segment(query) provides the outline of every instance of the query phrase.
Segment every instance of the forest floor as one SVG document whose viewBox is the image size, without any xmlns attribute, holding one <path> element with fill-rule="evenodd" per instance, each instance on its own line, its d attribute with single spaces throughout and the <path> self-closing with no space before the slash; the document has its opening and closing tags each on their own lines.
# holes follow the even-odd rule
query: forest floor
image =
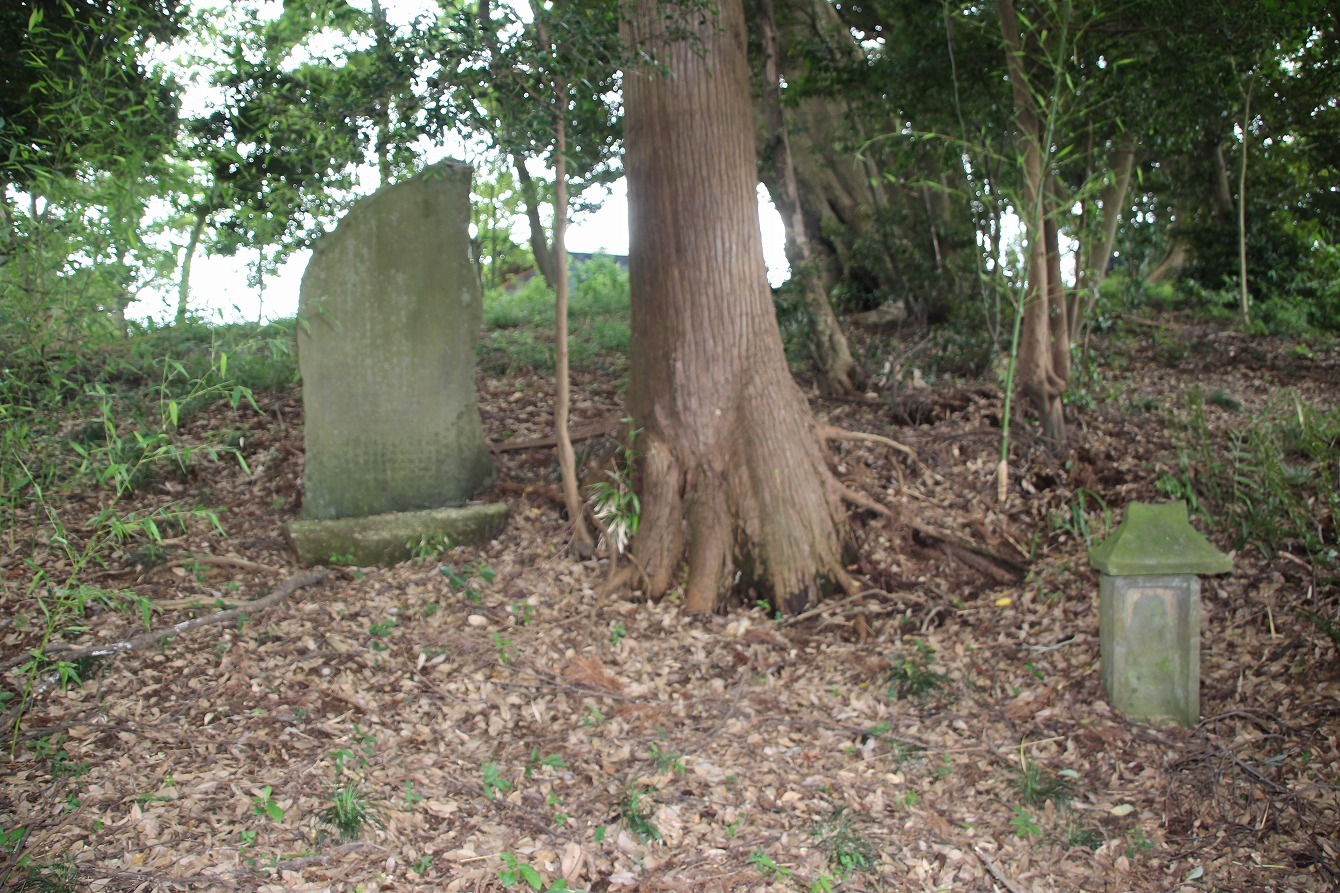
<svg viewBox="0 0 1340 893">
<path fill-rule="evenodd" d="M 1155 480 L 1177 470 L 1177 429 L 1168 422 L 1193 386 L 1232 397 L 1204 407 L 1216 437 L 1303 401 L 1333 409 L 1340 397 L 1340 349 L 1302 350 L 1210 327 L 1175 324 L 1112 349 L 1059 459 L 1017 427 L 1009 500 L 995 500 L 1002 394 L 994 384 L 894 385 L 868 401 L 811 400 L 823 422 L 904 443 L 916 457 L 871 442 L 833 442 L 834 464 L 846 484 L 892 511 L 852 510 L 857 576 L 867 591 L 782 622 L 742 597 L 717 616 L 688 616 L 673 596 L 656 604 L 602 591 L 608 562 L 575 560 L 567 548 L 552 448 L 501 449 L 493 498 L 510 502 L 508 527 L 498 540 L 386 568 L 305 573 L 287 550 L 281 526 L 301 508 L 302 428 L 298 393 L 259 395 L 259 410 L 215 404 L 184 423 L 187 440 L 238 433 L 251 473 L 221 460 L 141 489 L 145 506 L 168 496 L 217 507 L 226 537 L 202 524 L 171 533 L 162 554 L 111 564 L 87 580 L 152 598 L 155 631 L 240 603 L 242 611 L 85 668 L 83 684 L 43 691 L 22 721 L 0 785 L 0 884 L 48 890 L 763 890 L 1010 891 L 1333 890 L 1340 886 L 1340 671 L 1334 645 L 1292 607 L 1336 592 L 1298 555 L 1239 552 L 1233 573 L 1203 581 L 1201 722 L 1194 728 L 1129 722 L 1109 708 L 1099 676 L 1097 581 L 1085 553 L 1131 500 L 1161 501 Z M 58 569 L 57 551 L 11 530 L 5 540 L 0 642 L 9 687 L 40 626 L 27 584 L 35 565 Z M 528 372 L 480 379 L 484 427 L 497 444 L 551 434 L 551 379 Z M 578 374 L 573 429 L 614 430 L 622 413 L 618 371 Z M 144 639 L 140 615 L 109 610 L 89 616 L 75 646 Z M 603 435 L 580 444 L 592 457 L 609 454 L 614 439 Z M 65 494 L 59 509 L 72 516 L 96 494 Z"/>
</svg>

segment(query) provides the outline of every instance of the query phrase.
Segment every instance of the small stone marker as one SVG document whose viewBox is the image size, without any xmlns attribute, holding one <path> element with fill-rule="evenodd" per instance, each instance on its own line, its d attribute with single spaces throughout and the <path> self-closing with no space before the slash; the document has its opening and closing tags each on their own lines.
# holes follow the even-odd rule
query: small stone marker
<svg viewBox="0 0 1340 893">
<path fill-rule="evenodd" d="M 1132 502 L 1118 528 L 1089 554 L 1091 563 L 1100 573 L 1100 643 L 1102 679 L 1113 706 L 1132 720 L 1171 719 L 1189 728 L 1199 721 L 1200 574 L 1230 573 L 1233 561 L 1215 548 L 1189 524 L 1185 502 L 1152 505 Z"/>
<path fill-rule="evenodd" d="M 475 349 L 482 321 L 482 295 L 469 249 L 471 167 L 447 160 L 357 202 L 334 231 L 319 239 L 301 283 L 298 340 L 305 417 L 305 460 L 303 518 L 286 530 L 303 563 L 326 563 L 338 556 L 326 553 L 338 542 L 342 563 L 371 564 L 408 558 L 409 545 L 391 543 L 386 537 L 448 537 L 454 545 L 496 535 L 501 522 L 480 526 L 478 514 L 456 534 L 443 507 L 459 506 L 489 484 L 494 474 L 475 395 Z M 363 525 L 367 529 L 356 537 L 349 529 L 353 519 L 368 519 L 399 512 L 408 517 Z M 327 530 L 316 522 L 350 521 Z"/>
</svg>

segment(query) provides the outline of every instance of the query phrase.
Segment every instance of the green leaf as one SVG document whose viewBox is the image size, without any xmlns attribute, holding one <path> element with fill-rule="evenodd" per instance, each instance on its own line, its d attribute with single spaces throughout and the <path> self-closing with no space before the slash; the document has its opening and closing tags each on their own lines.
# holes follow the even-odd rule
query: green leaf
<svg viewBox="0 0 1340 893">
<path fill-rule="evenodd" d="M 538 891 L 543 889 L 543 882 L 541 876 L 534 868 L 527 864 L 521 864 L 516 868 L 521 879 L 525 881 L 531 888 Z"/>
<path fill-rule="evenodd" d="M 44 17 L 44 8 L 38 7 L 33 10 L 30 16 L 28 24 L 28 29 L 31 33 L 40 25 Z"/>
</svg>

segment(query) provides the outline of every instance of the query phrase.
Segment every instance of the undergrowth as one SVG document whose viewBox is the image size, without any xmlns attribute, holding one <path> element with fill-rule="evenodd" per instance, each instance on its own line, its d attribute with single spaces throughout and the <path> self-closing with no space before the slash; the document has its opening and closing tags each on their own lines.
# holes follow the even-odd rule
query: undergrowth
<svg viewBox="0 0 1340 893">
<path fill-rule="evenodd" d="M 572 368 L 599 371 L 609 368 L 613 357 L 626 357 L 629 343 L 629 290 L 627 272 L 611 257 L 599 255 L 587 261 L 573 264 L 570 269 L 569 321 L 569 349 Z M 536 276 L 516 290 L 491 289 L 484 296 L 484 335 L 480 349 L 483 368 L 493 374 L 507 374 L 522 368 L 546 373 L 554 368 L 555 297 L 542 278 Z"/>
<path fill-rule="evenodd" d="M 81 619 L 94 608 L 135 611 L 148 627 L 149 605 L 135 594 L 94 585 L 90 573 L 117 555 L 141 555 L 160 550 L 162 541 L 196 523 L 221 533 L 218 517 L 209 507 L 175 499 L 150 497 L 151 483 L 186 477 L 200 462 L 245 461 L 234 444 L 191 441 L 180 430 L 190 417 L 211 402 L 255 405 L 254 389 L 290 383 L 297 374 L 288 345 L 292 325 L 262 328 L 185 326 L 175 329 L 140 329 L 123 338 L 105 338 L 51 352 L 19 351 L 7 357 L 0 383 L 0 519 L 9 552 L 29 555 L 21 568 L 24 597 L 8 606 L 16 629 L 24 631 L 27 660 L 22 664 L 18 692 L 8 692 L 14 735 L 35 687 L 79 685 L 84 670 L 78 663 L 62 660 L 54 647 L 82 631 Z"/>
<path fill-rule="evenodd" d="M 1340 516 L 1340 410 L 1321 411 L 1293 395 L 1285 409 L 1219 435 L 1209 429 L 1205 415 L 1205 399 L 1197 388 L 1188 397 L 1185 411 L 1172 417 L 1171 426 L 1179 432 L 1178 471 L 1155 481 L 1161 493 L 1184 500 L 1211 528 L 1227 535 L 1235 549 L 1256 549 L 1269 557 L 1286 550 L 1332 570 L 1340 558 L 1335 525 Z"/>
</svg>

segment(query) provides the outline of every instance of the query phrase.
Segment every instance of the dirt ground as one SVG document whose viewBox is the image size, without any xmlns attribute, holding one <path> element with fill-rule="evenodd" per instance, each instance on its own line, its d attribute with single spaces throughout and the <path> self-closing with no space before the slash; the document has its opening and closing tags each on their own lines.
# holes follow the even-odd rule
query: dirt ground
<svg viewBox="0 0 1340 893">
<path fill-rule="evenodd" d="M 1323 406 L 1336 405 L 1340 352 L 1310 355 L 1190 327 L 1175 336 L 1192 347 L 1180 367 L 1159 364 L 1154 341 L 1130 345 L 1124 371 L 1107 373 L 1112 396 L 1076 416 L 1069 450 L 1058 459 L 1018 430 L 1008 502 L 995 500 L 1002 393 L 992 384 L 895 386 L 868 400 L 812 400 L 825 423 L 894 439 L 916 455 L 858 440 L 831 444 L 836 469 L 848 486 L 892 511 L 852 510 L 861 594 L 781 622 L 743 595 L 718 616 L 687 616 L 674 598 L 647 604 L 629 593 L 601 594 L 608 561 L 576 561 L 567 549 L 552 448 L 499 450 L 499 484 L 486 497 L 510 502 L 509 525 L 497 541 L 387 568 L 303 573 L 287 550 L 280 527 L 301 507 L 301 404 L 297 394 L 262 396 L 260 410 L 215 406 L 186 424 L 188 439 L 238 432 L 251 472 L 221 461 L 145 489 L 145 504 L 173 498 L 219 507 L 226 538 L 201 525 L 176 533 L 156 567 L 116 562 L 92 579 L 153 598 L 155 631 L 240 604 L 241 610 L 173 636 L 148 635 L 137 614 L 108 611 L 91 616 L 77 646 L 143 639 L 147 646 L 85 668 L 83 685 L 44 691 L 23 721 L 0 788 L 0 866 L 10 887 L 53 890 L 553 890 L 1230 891 L 1336 890 L 1340 885 L 1340 675 L 1333 644 L 1291 610 L 1327 583 L 1299 556 L 1238 553 L 1234 573 L 1203 582 L 1201 722 L 1193 729 L 1128 722 L 1108 706 L 1098 672 L 1097 583 L 1073 509 L 1081 489 L 1118 513 L 1130 500 L 1162 500 L 1152 482 L 1176 465 L 1167 413 L 1194 383 L 1235 397 L 1242 410 L 1206 406 L 1214 431 L 1290 406 L 1286 391 Z M 486 431 L 499 445 L 551 434 L 550 380 L 523 373 L 479 383 Z M 9 688 L 37 627 L 26 561 L 55 564 L 54 550 L 8 535 L 0 639 Z M 578 376 L 573 429 L 617 424 L 619 370 Z M 334 796 L 368 816 L 351 840 L 339 832 Z M 595 458 L 613 443 L 602 435 L 579 444 Z M 1106 533 L 1098 510 L 1084 517 L 1095 537 Z"/>
</svg>

